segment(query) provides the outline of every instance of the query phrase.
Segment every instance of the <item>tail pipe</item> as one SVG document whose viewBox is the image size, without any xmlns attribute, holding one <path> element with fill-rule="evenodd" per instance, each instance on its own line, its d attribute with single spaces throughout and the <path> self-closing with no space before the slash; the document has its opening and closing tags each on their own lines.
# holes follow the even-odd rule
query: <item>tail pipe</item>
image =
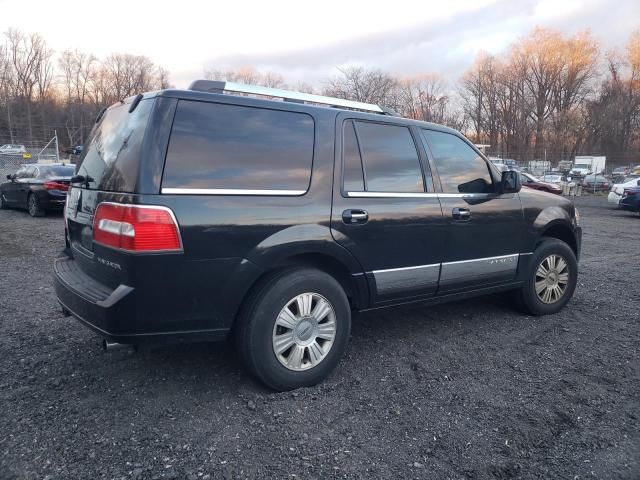
<svg viewBox="0 0 640 480">
<path fill-rule="evenodd" d="M 128 348 L 132 347 L 132 345 L 118 343 L 116 342 L 110 342 L 106 339 L 102 341 L 102 346 L 104 351 L 108 351 L 121 349 Z"/>
</svg>

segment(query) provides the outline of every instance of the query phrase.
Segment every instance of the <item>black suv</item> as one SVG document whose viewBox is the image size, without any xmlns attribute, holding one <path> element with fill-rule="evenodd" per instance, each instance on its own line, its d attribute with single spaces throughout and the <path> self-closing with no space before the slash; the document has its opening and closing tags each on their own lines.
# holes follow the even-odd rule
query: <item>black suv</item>
<svg viewBox="0 0 640 480">
<path fill-rule="evenodd" d="M 339 361 L 349 338 L 352 313 L 412 302 L 436 303 L 507 290 L 526 312 L 537 315 L 557 312 L 570 300 L 576 286 L 581 236 L 578 214 L 571 202 L 555 195 L 521 188 L 517 171 L 499 172 L 463 135 L 446 127 L 398 117 L 384 107 L 307 94 L 220 82 L 195 81 L 189 90 L 166 90 L 132 97 L 100 113 L 80 160 L 65 207 L 67 249 L 55 262 L 55 288 L 61 307 L 107 339 L 105 344 L 135 344 L 166 340 L 218 340 L 233 336 L 247 368 L 268 386 L 281 390 L 316 384 L 329 374 Z"/>
</svg>

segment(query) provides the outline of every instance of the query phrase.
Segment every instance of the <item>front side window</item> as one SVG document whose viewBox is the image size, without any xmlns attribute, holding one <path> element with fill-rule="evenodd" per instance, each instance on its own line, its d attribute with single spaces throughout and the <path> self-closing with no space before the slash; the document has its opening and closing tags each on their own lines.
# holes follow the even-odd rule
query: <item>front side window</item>
<svg viewBox="0 0 640 480">
<path fill-rule="evenodd" d="M 223 190 L 280 190 L 306 192 L 310 182 L 314 140 L 314 122 L 311 116 L 301 113 L 242 106 L 180 100 L 176 112 L 166 159 L 162 188 L 218 189 Z"/>
<path fill-rule="evenodd" d="M 460 138 L 453 134 L 423 129 L 422 134 L 432 153 L 434 162 L 439 175 L 444 193 L 490 193 L 494 191 L 493 183 L 488 166 L 482 157 Z"/>
<path fill-rule="evenodd" d="M 344 162 L 344 191 L 357 191 L 403 193 L 424 193 L 424 183 L 418 155 L 411 133 L 407 127 L 362 121 L 345 121 L 343 154 Z M 359 178 L 359 168 L 363 173 L 363 183 Z M 350 130 L 353 123 L 355 130 Z"/>
</svg>

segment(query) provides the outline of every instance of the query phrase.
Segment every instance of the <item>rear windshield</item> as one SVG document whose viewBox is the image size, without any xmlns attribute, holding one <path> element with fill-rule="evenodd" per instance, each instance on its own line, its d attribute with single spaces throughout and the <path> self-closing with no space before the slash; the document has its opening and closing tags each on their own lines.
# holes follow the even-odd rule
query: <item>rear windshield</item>
<svg viewBox="0 0 640 480">
<path fill-rule="evenodd" d="M 87 142 L 79 161 L 78 174 L 88 178 L 86 188 L 100 190 L 134 193 L 137 177 L 142 143 L 145 129 L 153 103 L 153 99 L 141 100 L 137 107 L 132 113 L 128 112 L 130 104 L 121 104 L 108 109 L 94 128 Z"/>
<path fill-rule="evenodd" d="M 65 177 L 70 177 L 74 175 L 75 165 L 66 165 L 64 166 L 51 166 L 39 167 L 40 177 L 44 178 Z"/>
</svg>

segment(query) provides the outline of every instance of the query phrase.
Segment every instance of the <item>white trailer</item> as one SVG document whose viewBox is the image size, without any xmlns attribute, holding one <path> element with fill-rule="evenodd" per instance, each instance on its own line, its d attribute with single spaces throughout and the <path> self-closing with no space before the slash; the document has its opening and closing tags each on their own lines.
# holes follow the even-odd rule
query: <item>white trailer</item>
<svg viewBox="0 0 640 480">
<path fill-rule="evenodd" d="M 596 174 L 600 174 L 604 172 L 606 164 L 606 156 L 576 156 L 575 158 L 574 165 L 571 171 L 571 174 L 583 176 L 594 173 Z"/>
</svg>

